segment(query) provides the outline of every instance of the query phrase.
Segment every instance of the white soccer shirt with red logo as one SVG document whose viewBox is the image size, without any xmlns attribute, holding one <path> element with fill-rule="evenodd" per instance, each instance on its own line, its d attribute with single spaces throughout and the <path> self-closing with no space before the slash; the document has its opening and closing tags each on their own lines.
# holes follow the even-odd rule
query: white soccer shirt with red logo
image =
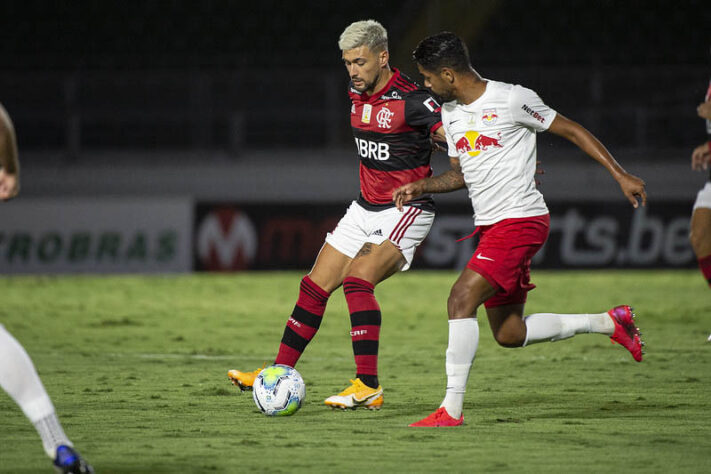
<svg viewBox="0 0 711 474">
<path fill-rule="evenodd" d="M 534 91 L 521 86 L 488 80 L 485 92 L 475 101 L 466 105 L 451 101 L 442 105 L 442 120 L 448 144 L 449 155 L 459 159 L 474 211 L 475 225 L 489 225 L 504 219 L 536 216 L 548 213 L 544 198 L 535 186 L 536 154 L 536 132 L 547 130 L 556 115 L 555 111 L 547 106 Z"/>
</svg>

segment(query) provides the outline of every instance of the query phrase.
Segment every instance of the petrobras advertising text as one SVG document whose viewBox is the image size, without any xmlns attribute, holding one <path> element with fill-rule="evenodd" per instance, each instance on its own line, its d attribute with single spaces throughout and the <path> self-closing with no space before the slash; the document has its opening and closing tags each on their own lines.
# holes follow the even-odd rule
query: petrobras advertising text
<svg viewBox="0 0 711 474">
<path fill-rule="evenodd" d="M 0 205 L 0 273 L 134 273 L 185 272 L 191 270 L 191 234 L 193 215 L 193 200 L 180 198 L 115 198 L 70 199 L 44 199 L 21 198 Z"/>
</svg>

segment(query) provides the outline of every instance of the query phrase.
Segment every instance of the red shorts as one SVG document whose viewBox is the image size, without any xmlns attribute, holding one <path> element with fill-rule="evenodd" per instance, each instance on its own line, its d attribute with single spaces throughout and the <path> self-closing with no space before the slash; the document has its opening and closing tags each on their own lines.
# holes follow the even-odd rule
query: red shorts
<svg viewBox="0 0 711 474">
<path fill-rule="evenodd" d="M 504 219 L 494 224 L 479 227 L 480 239 L 476 251 L 466 266 L 483 277 L 499 291 L 485 302 L 485 308 L 511 304 L 525 304 L 527 292 L 536 287 L 530 283 L 530 264 L 533 257 L 546 241 L 549 230 L 550 218 L 548 214 L 534 217 Z"/>
</svg>

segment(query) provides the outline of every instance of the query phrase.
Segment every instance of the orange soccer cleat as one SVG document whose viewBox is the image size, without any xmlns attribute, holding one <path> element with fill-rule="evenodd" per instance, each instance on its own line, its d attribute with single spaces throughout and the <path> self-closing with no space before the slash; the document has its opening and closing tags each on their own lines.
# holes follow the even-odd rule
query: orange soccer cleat
<svg viewBox="0 0 711 474">
<path fill-rule="evenodd" d="M 241 391 L 252 390 L 252 387 L 256 378 L 263 369 L 264 367 L 248 372 L 242 372 L 238 370 L 228 370 L 228 376 L 229 380 L 235 385 L 239 387 Z"/>
</svg>

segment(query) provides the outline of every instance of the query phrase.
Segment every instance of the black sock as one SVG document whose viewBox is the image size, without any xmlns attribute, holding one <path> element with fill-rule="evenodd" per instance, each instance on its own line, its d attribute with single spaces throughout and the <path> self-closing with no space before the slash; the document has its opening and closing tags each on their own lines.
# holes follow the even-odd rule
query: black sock
<svg viewBox="0 0 711 474">
<path fill-rule="evenodd" d="M 377 375 L 372 375 L 356 374 L 356 377 L 360 379 L 364 384 L 371 388 L 376 388 L 379 386 L 378 377 Z"/>
</svg>

